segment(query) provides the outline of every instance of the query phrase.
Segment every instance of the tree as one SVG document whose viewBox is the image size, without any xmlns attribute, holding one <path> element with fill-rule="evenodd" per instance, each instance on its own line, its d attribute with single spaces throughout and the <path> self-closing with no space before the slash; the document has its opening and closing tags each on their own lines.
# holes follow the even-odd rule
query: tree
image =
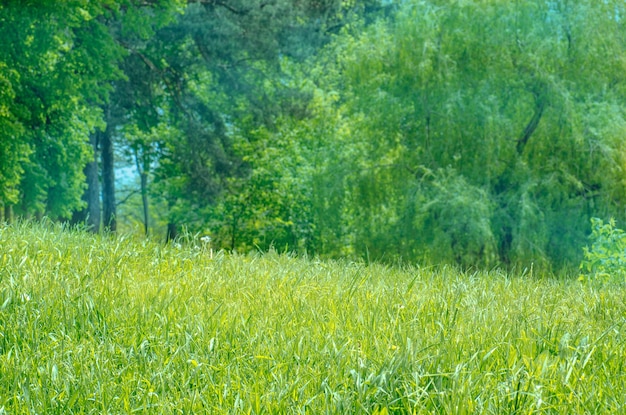
<svg viewBox="0 0 626 415">
<path fill-rule="evenodd" d="M 0 50 L 1 79 L 5 82 L 3 97 L 11 97 L 12 103 L 4 106 L 0 144 L 3 148 L 3 171 L 0 185 L 4 206 L 15 206 L 18 214 L 67 218 L 81 203 L 83 167 L 89 155 L 88 135 L 100 122 L 100 112 L 91 104 L 106 99 L 108 80 L 120 75 L 113 64 L 119 55 L 117 49 L 110 44 L 110 35 L 95 18 L 105 12 L 100 2 L 65 2 L 61 4 L 50 2 L 41 2 L 34 6 L 14 1 L 0 6 L 0 15 L 3 46 Z"/>
<path fill-rule="evenodd" d="M 394 26 L 380 25 L 353 43 L 354 48 L 344 61 L 349 100 L 345 104 L 354 116 L 363 117 L 358 135 L 369 138 L 364 154 L 379 173 L 383 165 L 394 165 L 396 178 L 378 173 L 369 177 L 361 196 L 355 198 L 369 219 L 388 204 L 394 206 L 396 221 L 358 237 L 367 242 L 367 235 L 401 235 L 403 229 L 412 229 L 411 238 L 394 242 L 415 252 L 429 248 L 430 256 L 449 251 L 448 257 L 475 253 L 457 261 L 467 264 L 490 260 L 492 239 L 496 241 L 499 260 L 508 263 L 542 261 L 577 263 L 590 214 L 609 211 L 625 197 L 619 186 L 624 142 L 618 139 L 624 127 L 622 91 L 625 79 L 619 63 L 625 51 L 619 40 L 625 29 L 614 13 L 624 7 L 621 3 L 527 1 L 491 4 L 439 2 L 406 3 Z M 377 200 L 375 188 L 399 189 Z M 445 213 L 457 200 L 461 204 L 455 212 Z M 589 151 L 599 145 L 604 152 Z M 437 205 L 441 196 L 446 204 Z"/>
<path fill-rule="evenodd" d="M 155 36 L 137 48 L 130 48 L 126 69 L 127 79 L 118 90 L 133 97 L 126 111 L 136 117 L 134 122 L 142 133 L 147 133 L 159 123 L 166 123 L 180 132 L 159 145 L 154 181 L 159 191 L 168 201 L 171 230 L 179 222 L 204 226 L 224 192 L 229 192 L 229 186 L 247 175 L 246 165 L 235 151 L 233 140 L 235 130 L 242 128 L 254 129 L 263 125 L 271 126 L 285 107 L 307 99 L 284 85 L 284 75 L 279 63 L 289 57 L 296 60 L 309 55 L 329 37 L 327 30 L 342 20 L 340 14 L 346 12 L 339 0 L 323 3 L 279 1 L 270 3 L 259 1 L 209 2 L 190 2 L 176 21 L 156 31 Z"/>
<path fill-rule="evenodd" d="M 271 158 L 253 164 L 253 175 L 298 156 L 311 168 L 301 181 L 307 185 L 308 203 L 309 239 L 320 253 L 352 252 L 366 257 L 455 262 L 465 265 L 503 263 L 512 265 L 534 263 L 556 266 L 579 263 L 590 216 L 621 215 L 625 195 L 622 187 L 624 147 L 624 72 L 620 69 L 625 50 L 622 42 L 624 5 L 620 2 L 526 1 L 488 3 L 440 1 L 404 2 L 397 13 L 357 32 L 346 31 L 328 48 L 306 81 L 316 96 L 326 97 L 306 109 L 310 117 L 282 126 L 267 141 L 289 136 L 302 142 Z M 292 176 L 282 174 L 277 180 L 290 181 Z"/>
</svg>

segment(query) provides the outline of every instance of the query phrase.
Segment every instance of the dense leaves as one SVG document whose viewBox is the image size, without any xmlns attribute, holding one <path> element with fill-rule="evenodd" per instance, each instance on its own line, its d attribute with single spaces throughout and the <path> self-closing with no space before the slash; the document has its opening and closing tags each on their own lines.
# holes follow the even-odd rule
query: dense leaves
<svg viewBox="0 0 626 415">
<path fill-rule="evenodd" d="M 0 51 L 0 200 L 22 213 L 66 217 L 80 205 L 83 169 L 95 149 L 102 152 L 104 225 L 115 230 L 116 210 L 113 150 L 137 169 L 140 200 L 127 195 L 119 215 L 127 225 L 135 214 L 148 234 L 150 223 L 168 228 L 172 237 L 178 227 L 210 235 L 216 247 L 243 250 L 273 247 L 330 256 L 359 256 L 374 259 L 457 263 L 466 266 L 521 265 L 566 266 L 580 263 L 591 217 L 624 219 L 625 89 L 624 3 L 617 1 L 549 1 L 485 2 L 442 0 L 416 1 L 256 1 L 78 2 L 22 7 L 18 1 L 0 8 L 5 45 Z"/>
<path fill-rule="evenodd" d="M 406 2 L 393 20 L 383 20 L 359 32 L 346 32 L 336 40 L 310 76 L 326 99 L 323 111 L 310 106 L 313 116 L 294 126 L 288 122 L 278 135 L 288 133 L 318 148 L 312 155 L 296 149 L 310 167 L 309 222 L 315 226 L 314 246 L 318 252 L 352 252 L 362 255 L 457 262 L 465 265 L 503 263 L 576 264 L 586 240 L 587 224 L 592 215 L 623 215 L 624 121 L 623 23 L 619 17 L 625 7 L 619 2 L 520 2 L 511 3 Z M 342 245 L 327 249 L 328 240 Z"/>
<path fill-rule="evenodd" d="M 601 219 L 595 218 L 591 218 L 592 232 L 590 237 L 592 242 L 591 247 L 585 247 L 584 252 L 584 258 L 581 263 L 580 268 L 582 273 L 581 278 L 583 280 L 587 277 L 593 281 L 603 283 L 612 282 L 623 283 L 626 276 L 626 233 L 621 229 L 617 228 L 614 219 L 605 224 Z"/>
<path fill-rule="evenodd" d="M 19 212 L 26 215 L 47 213 L 54 217 L 66 217 L 79 205 L 83 179 L 82 168 L 88 155 L 85 136 L 100 123 L 100 111 L 94 104 L 104 100 L 109 90 L 108 81 L 121 75 L 115 64 L 121 52 L 111 40 L 109 32 L 96 17 L 104 15 L 100 3 L 75 1 L 62 3 L 46 2 L 29 5 L 16 1 L 0 6 L 0 29 L 3 45 L 0 49 L 0 78 L 3 82 L 0 151 L 1 156 L 0 193 L 4 205 L 16 205 Z"/>
</svg>

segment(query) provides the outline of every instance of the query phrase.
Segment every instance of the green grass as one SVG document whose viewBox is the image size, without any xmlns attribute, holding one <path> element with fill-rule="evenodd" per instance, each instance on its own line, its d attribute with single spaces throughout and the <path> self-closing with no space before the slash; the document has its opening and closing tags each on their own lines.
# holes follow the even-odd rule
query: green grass
<svg viewBox="0 0 626 415">
<path fill-rule="evenodd" d="M 626 290 L 618 285 L 602 287 L 529 275 L 509 276 L 502 272 L 461 273 L 451 268 L 426 269 L 300 259 L 271 253 L 263 255 L 212 255 L 205 248 L 166 246 L 125 237 L 111 238 L 64 231 L 49 225 L 20 224 L 0 229 L 0 414 L 151 414 L 290 413 L 329 414 L 440 413 L 444 414 L 623 413 L 626 409 Z"/>
</svg>

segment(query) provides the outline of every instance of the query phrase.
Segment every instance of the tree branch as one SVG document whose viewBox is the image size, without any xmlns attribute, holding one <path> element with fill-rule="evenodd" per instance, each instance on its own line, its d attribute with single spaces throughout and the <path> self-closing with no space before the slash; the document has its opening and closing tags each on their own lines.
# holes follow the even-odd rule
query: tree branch
<svg viewBox="0 0 626 415">
<path fill-rule="evenodd" d="M 517 147 L 516 145 L 517 152 L 520 156 L 522 154 L 527 143 L 532 135 L 535 131 L 538 126 L 543 114 L 545 107 L 545 100 L 540 96 L 536 94 L 536 104 L 534 113 L 532 117 L 526 126 L 521 136 L 517 141 Z"/>
<path fill-rule="evenodd" d="M 141 192 L 135 189 L 129 192 L 124 199 L 121 200 L 116 203 L 116 206 L 120 206 L 124 204 L 133 196 Z"/>
</svg>

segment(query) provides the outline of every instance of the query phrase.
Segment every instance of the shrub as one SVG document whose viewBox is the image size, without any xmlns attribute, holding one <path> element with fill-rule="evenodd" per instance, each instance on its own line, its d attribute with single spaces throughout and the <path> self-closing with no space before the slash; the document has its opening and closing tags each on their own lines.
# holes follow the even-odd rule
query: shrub
<svg viewBox="0 0 626 415">
<path fill-rule="evenodd" d="M 582 278 L 586 276 L 590 279 L 604 282 L 613 281 L 624 281 L 626 274 L 626 233 L 622 230 L 615 227 L 615 220 L 611 219 L 608 223 L 604 223 L 601 219 L 595 218 L 591 218 L 592 232 L 590 238 L 592 242 L 591 248 L 587 247 L 584 248 L 584 258 L 581 263 L 580 268 L 584 274 Z"/>
</svg>

